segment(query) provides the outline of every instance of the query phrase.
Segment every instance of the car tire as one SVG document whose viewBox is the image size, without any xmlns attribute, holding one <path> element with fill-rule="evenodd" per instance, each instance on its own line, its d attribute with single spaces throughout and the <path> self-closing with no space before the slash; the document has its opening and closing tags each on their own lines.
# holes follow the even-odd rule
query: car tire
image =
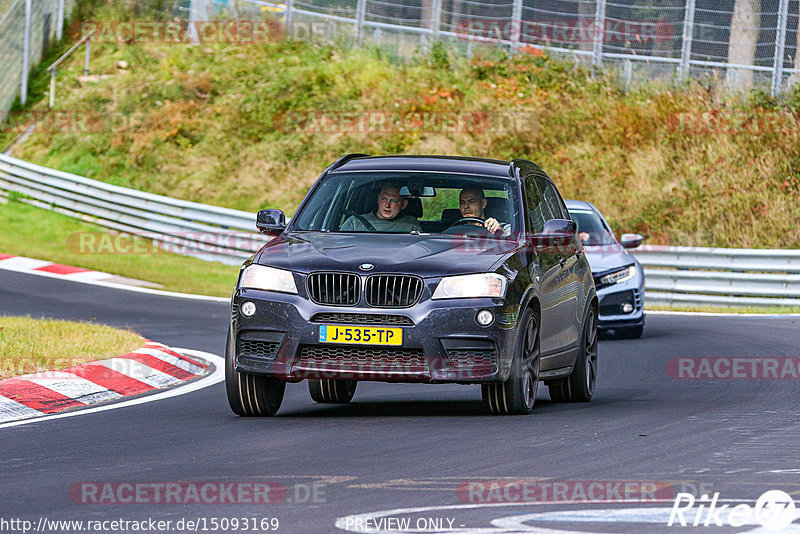
<svg viewBox="0 0 800 534">
<path fill-rule="evenodd" d="M 235 369 L 234 362 L 234 349 L 232 345 L 231 333 L 229 329 L 226 347 L 225 366 L 225 376 L 227 399 L 232 410 L 237 416 L 250 417 L 272 416 L 276 414 L 280 407 L 284 396 L 286 382 L 275 378 L 240 372 Z"/>
<path fill-rule="evenodd" d="M 499 383 L 482 384 L 482 397 L 485 408 L 491 413 L 497 415 L 520 415 L 529 414 L 533 409 L 537 393 L 540 373 L 539 319 L 529 307 L 525 312 L 520 323 L 523 325 L 521 335 L 513 358 L 511 374 L 505 382 Z"/>
<path fill-rule="evenodd" d="M 350 402 L 354 395 L 357 384 L 356 380 L 313 379 L 308 379 L 308 384 L 309 392 L 313 400 L 318 403 L 322 403 L 345 404 Z"/>
<path fill-rule="evenodd" d="M 638 325 L 640 326 L 621 328 L 617 329 L 618 336 L 624 339 L 637 339 L 641 337 L 644 329 L 644 325 Z"/>
<path fill-rule="evenodd" d="M 572 372 L 567 378 L 548 384 L 549 396 L 553 402 L 588 402 L 593 397 L 597 376 L 598 352 L 598 340 L 597 317 L 595 309 L 591 307 L 584 323 L 579 350 Z"/>
</svg>

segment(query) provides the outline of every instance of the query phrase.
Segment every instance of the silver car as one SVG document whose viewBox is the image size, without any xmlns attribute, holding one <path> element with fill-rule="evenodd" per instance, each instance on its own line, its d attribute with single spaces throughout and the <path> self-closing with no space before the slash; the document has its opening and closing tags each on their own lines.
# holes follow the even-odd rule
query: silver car
<svg viewBox="0 0 800 534">
<path fill-rule="evenodd" d="M 605 331 L 613 331 L 616 336 L 626 338 L 641 338 L 645 323 L 645 316 L 643 307 L 645 278 L 641 265 L 627 250 L 640 246 L 644 240 L 643 236 L 636 234 L 623 234 L 618 241 L 606 220 L 596 207 L 589 202 L 573 200 L 565 200 L 570 215 L 577 225 L 578 232 L 582 240 L 586 256 L 590 264 L 599 300 L 599 328 Z"/>
</svg>

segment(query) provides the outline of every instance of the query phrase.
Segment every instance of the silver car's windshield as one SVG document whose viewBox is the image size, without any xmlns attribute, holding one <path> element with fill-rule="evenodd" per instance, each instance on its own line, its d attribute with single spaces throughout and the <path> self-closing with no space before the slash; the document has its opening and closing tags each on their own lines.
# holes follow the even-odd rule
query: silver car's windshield
<svg viewBox="0 0 800 534">
<path fill-rule="evenodd" d="M 514 180 L 509 179 L 472 175 L 439 173 L 382 171 L 378 172 L 342 172 L 329 174 L 296 215 L 293 224 L 293 229 L 307 231 L 360 233 L 463 233 L 467 235 L 478 235 L 482 229 L 480 221 L 491 217 L 499 222 L 505 236 L 513 235 L 520 226 L 519 204 Z M 468 196 L 474 200 L 473 205 L 463 202 Z"/>
<path fill-rule="evenodd" d="M 569 210 L 573 220 L 577 225 L 577 230 L 582 241 L 585 246 L 598 246 L 614 244 L 616 240 L 611 230 L 607 227 L 602 219 L 595 213 L 591 211 L 575 210 Z"/>
</svg>

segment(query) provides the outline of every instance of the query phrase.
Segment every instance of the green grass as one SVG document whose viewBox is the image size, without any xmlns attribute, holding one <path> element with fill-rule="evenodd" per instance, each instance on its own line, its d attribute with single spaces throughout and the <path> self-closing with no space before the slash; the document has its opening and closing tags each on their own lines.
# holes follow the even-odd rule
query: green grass
<svg viewBox="0 0 800 534">
<path fill-rule="evenodd" d="M 108 233 L 105 229 L 50 211 L 33 207 L 20 202 L 13 201 L 4 204 L 0 203 L 0 253 L 37 258 L 155 283 L 164 290 L 206 295 L 229 297 L 236 282 L 238 267 L 162 252 L 150 253 L 154 248 L 148 240 L 140 241 L 142 253 L 100 253 L 82 252 L 79 246 L 81 234 L 99 232 Z M 124 246 L 119 250 L 137 250 L 132 246 L 126 246 L 131 242 L 122 242 Z"/>
<path fill-rule="evenodd" d="M 94 323 L 44 319 L 33 319 L 29 317 L 0 316 L 0 378 L 8 378 L 30 373 L 62 369 L 88 362 L 119 356 L 140 348 L 143 343 L 142 337 L 131 331 L 118 329 Z"/>
</svg>

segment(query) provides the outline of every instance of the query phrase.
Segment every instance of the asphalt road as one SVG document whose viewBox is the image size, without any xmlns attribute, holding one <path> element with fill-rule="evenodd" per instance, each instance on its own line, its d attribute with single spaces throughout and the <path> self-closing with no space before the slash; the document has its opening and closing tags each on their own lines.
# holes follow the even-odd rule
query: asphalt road
<svg viewBox="0 0 800 534">
<path fill-rule="evenodd" d="M 531 417 L 495 417 L 483 415 L 479 387 L 360 383 L 353 404 L 341 407 L 315 405 L 304 384 L 290 384 L 279 416 L 268 419 L 239 419 L 229 411 L 222 383 L 189 394 L 146 404 L 0 430 L 0 532 L 22 532 L 20 520 L 107 520 L 170 520 L 172 533 L 180 519 L 201 521 L 198 532 L 266 532 L 253 519 L 278 518 L 278 532 L 303 533 L 343 532 L 335 527 L 337 518 L 380 511 L 397 523 L 361 523 L 362 527 L 397 526 L 409 518 L 411 528 L 431 528 L 440 523 L 462 532 L 578 531 L 583 532 L 672 532 L 665 524 L 675 492 L 719 494 L 719 499 L 754 503 L 764 491 L 778 489 L 800 497 L 800 379 L 676 380 L 666 373 L 668 359 L 679 357 L 800 357 L 800 317 L 700 317 L 651 315 L 642 340 L 602 340 L 600 347 L 600 375 L 595 399 L 589 404 L 557 405 L 549 402 L 543 386 Z M 148 338 L 174 346 L 223 354 L 228 310 L 226 303 L 202 302 L 133 293 L 0 270 L 0 313 L 88 320 L 132 328 Z M 268 482 L 287 491 L 277 504 L 199 504 L 189 503 L 91 504 L 72 492 L 124 482 L 141 485 L 171 482 L 247 484 Z M 574 490 L 609 481 L 669 483 L 664 503 L 583 502 Z M 514 494 L 499 495 L 504 502 L 487 506 L 488 490 L 519 480 L 570 483 L 567 498 L 514 502 Z M 130 525 L 106 523 L 99 532 L 135 532 Z M 225 523 L 214 529 L 213 518 L 241 518 L 238 531 Z M 689 527 L 683 530 L 756 531 L 753 525 L 737 528 Z M 49 532 L 93 532 L 86 522 L 81 529 L 50 526 Z M 353 517 L 339 523 L 353 531 L 358 525 Z M 463 488 L 480 488 L 470 496 Z"/>
</svg>

